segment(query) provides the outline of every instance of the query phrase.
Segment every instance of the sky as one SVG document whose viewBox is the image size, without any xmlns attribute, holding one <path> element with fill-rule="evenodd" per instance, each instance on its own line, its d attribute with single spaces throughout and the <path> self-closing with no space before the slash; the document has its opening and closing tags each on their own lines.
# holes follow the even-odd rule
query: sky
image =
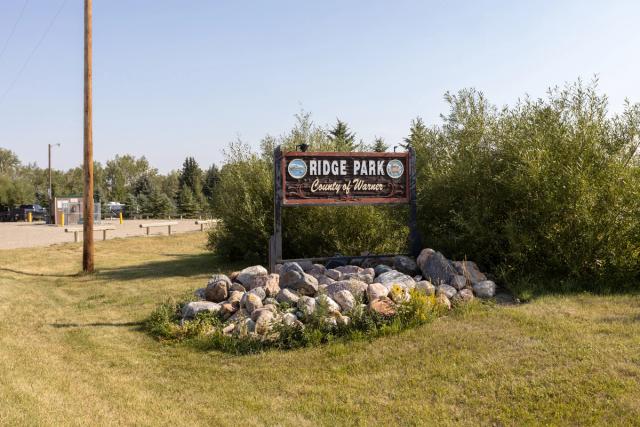
<svg viewBox="0 0 640 427">
<path fill-rule="evenodd" d="M 368 142 L 381 135 L 393 147 L 407 135 L 411 120 L 420 115 L 428 125 L 441 123 L 439 115 L 448 111 L 442 94 L 470 87 L 481 89 L 496 106 L 511 105 L 526 94 L 543 98 L 548 87 L 598 76 L 600 90 L 609 96 L 611 112 L 621 112 L 625 98 L 640 103 L 640 1 L 362 1 L 316 0 L 295 1 L 95 0 L 93 10 L 94 159 L 103 163 L 119 154 L 143 155 L 163 173 L 180 167 L 185 156 L 194 156 L 203 168 L 224 161 L 222 149 L 237 137 L 257 147 L 264 135 L 280 135 L 290 130 L 300 109 L 310 112 L 316 124 L 330 126 L 338 118 L 347 122 L 359 137 Z M 0 146 L 15 151 L 23 162 L 47 166 L 47 144 L 62 143 L 53 153 L 54 168 L 65 169 L 81 165 L 83 125 L 83 1 L 75 0 L 0 0 Z"/>
</svg>

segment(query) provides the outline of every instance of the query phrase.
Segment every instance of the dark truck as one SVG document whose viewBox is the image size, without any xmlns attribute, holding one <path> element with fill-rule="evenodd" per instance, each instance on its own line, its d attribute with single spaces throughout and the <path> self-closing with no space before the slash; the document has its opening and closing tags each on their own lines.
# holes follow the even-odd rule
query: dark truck
<svg viewBox="0 0 640 427">
<path fill-rule="evenodd" d="M 47 210 L 39 205 L 37 204 L 25 204 L 15 208 L 3 207 L 0 211 L 0 221 L 27 221 L 29 212 L 31 212 L 32 217 L 32 221 L 43 221 L 47 219 Z"/>
</svg>

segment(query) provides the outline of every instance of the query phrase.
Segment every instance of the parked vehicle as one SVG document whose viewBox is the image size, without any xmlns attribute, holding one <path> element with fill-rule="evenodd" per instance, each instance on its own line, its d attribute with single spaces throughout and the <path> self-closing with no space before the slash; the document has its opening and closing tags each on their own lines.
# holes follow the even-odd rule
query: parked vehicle
<svg viewBox="0 0 640 427">
<path fill-rule="evenodd" d="M 31 213 L 32 221 L 42 221 L 47 219 L 47 210 L 39 205 L 37 204 L 26 204 L 13 208 L 4 206 L 0 211 L 0 221 L 6 222 L 7 221 L 28 221 L 28 214 Z"/>
<path fill-rule="evenodd" d="M 3 222 L 13 221 L 14 215 L 14 209 L 8 206 L 0 206 L 0 221 Z"/>
</svg>

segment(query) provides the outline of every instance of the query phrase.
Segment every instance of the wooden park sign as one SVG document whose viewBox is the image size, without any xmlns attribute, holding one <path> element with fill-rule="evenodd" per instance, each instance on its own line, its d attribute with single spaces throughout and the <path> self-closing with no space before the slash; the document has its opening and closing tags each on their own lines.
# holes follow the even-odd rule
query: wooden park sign
<svg viewBox="0 0 640 427">
<path fill-rule="evenodd" d="M 416 256 L 421 247 L 416 220 L 416 193 L 415 154 L 412 148 L 405 152 L 392 153 L 382 152 L 282 152 L 278 146 L 274 152 L 274 233 L 270 239 L 269 256 L 270 269 L 274 271 L 276 263 L 285 262 L 282 258 L 282 228 L 281 211 L 283 206 L 352 205 L 375 204 L 410 204 L 409 222 L 411 253 Z"/>
<path fill-rule="evenodd" d="M 339 205 L 397 203 L 408 203 L 410 198 L 409 191 L 409 153 L 352 153 L 328 152 L 321 153 L 303 152 L 284 153 L 280 162 L 282 186 L 283 191 L 282 198 L 284 205 L 323 205 L 332 204 Z"/>
</svg>

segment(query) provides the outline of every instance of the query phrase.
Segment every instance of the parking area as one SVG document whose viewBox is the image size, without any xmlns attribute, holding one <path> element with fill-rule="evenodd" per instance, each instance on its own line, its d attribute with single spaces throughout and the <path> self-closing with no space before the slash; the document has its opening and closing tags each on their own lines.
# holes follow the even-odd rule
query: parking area
<svg viewBox="0 0 640 427">
<path fill-rule="evenodd" d="M 0 249 L 8 249 L 30 247 L 48 246 L 53 244 L 74 242 L 74 233 L 65 233 L 65 227 L 58 227 L 41 223 L 13 222 L 15 223 L 0 223 Z M 163 220 L 126 220 L 121 225 L 118 220 L 104 220 L 99 225 L 107 225 L 116 228 L 107 232 L 107 239 L 120 238 L 146 235 L 146 229 L 140 228 L 140 224 L 158 223 L 167 222 Z M 179 223 L 171 227 L 171 233 L 181 233 L 195 231 L 200 231 L 200 225 L 196 225 L 194 220 L 170 220 Z M 167 235 L 167 227 L 155 227 L 150 229 L 150 235 Z M 93 238 L 97 241 L 102 240 L 102 231 L 96 231 Z M 73 226 L 77 228 L 82 226 Z"/>
</svg>

